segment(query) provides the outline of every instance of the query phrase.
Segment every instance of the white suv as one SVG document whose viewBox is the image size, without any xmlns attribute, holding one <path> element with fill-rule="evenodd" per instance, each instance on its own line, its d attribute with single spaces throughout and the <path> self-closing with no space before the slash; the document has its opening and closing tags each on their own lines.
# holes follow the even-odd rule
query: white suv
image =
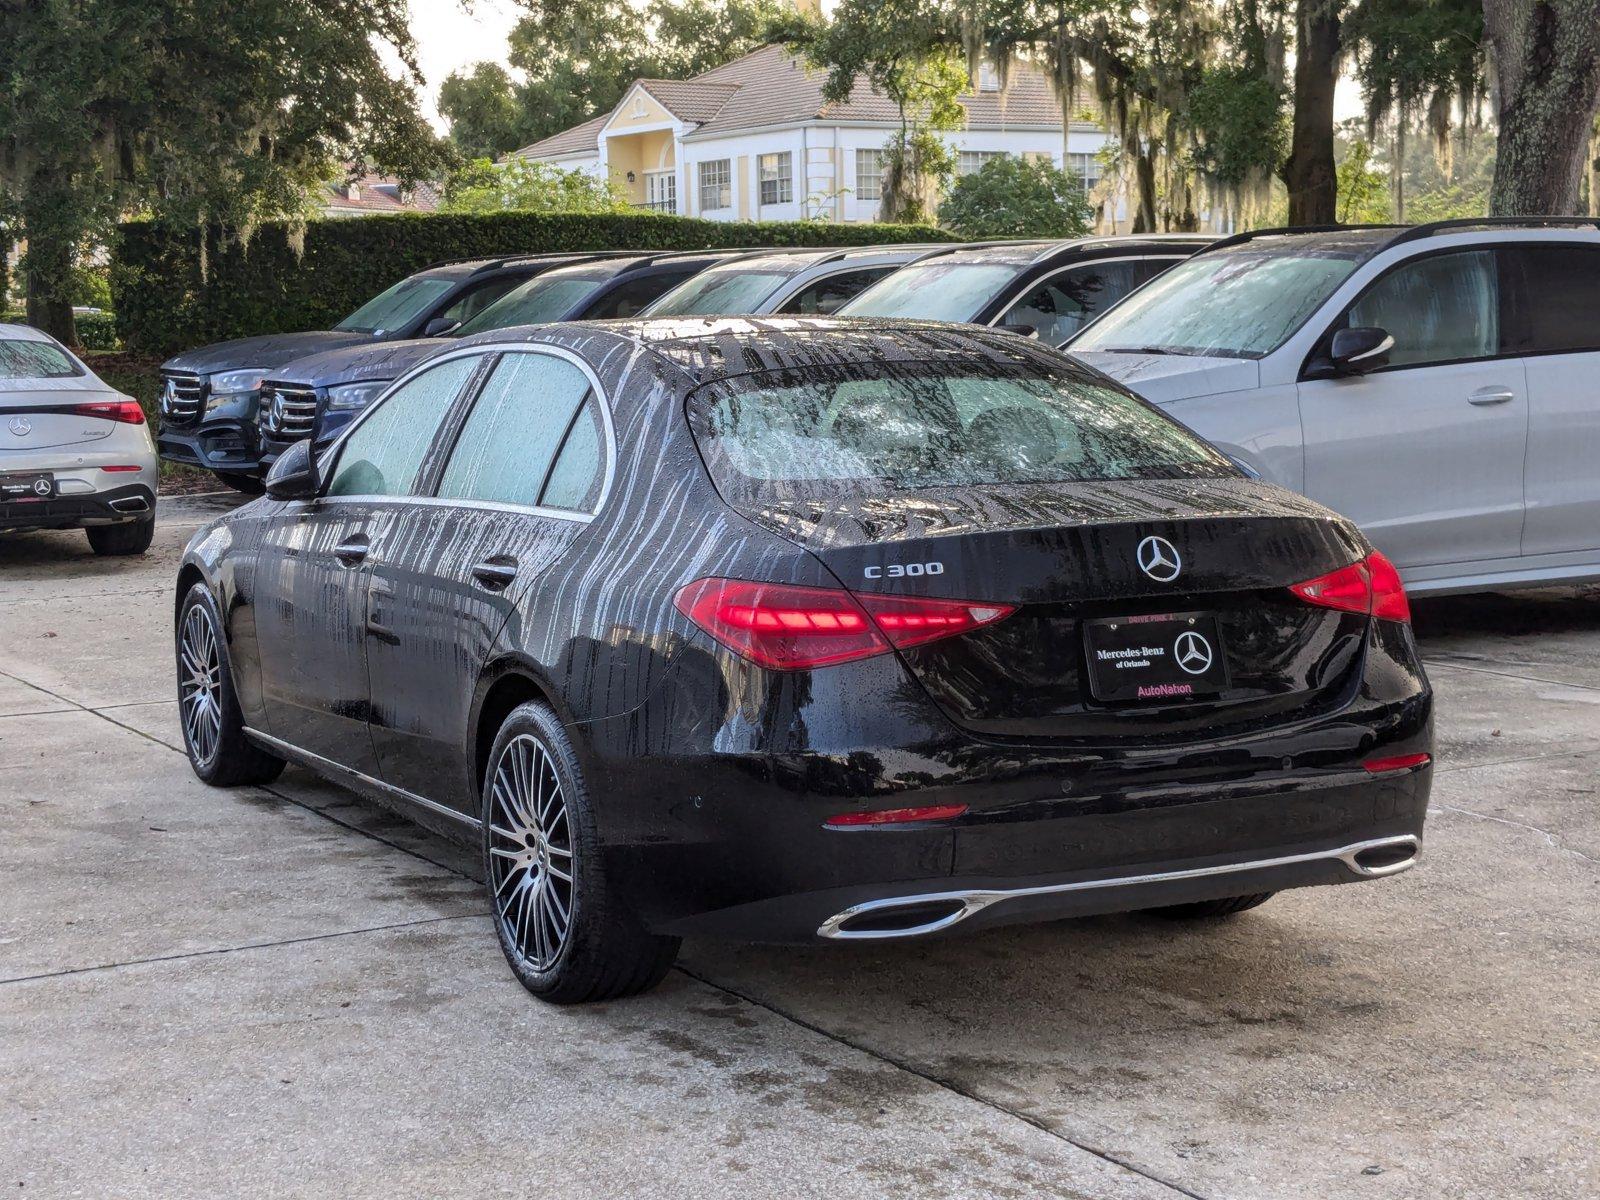
<svg viewBox="0 0 1600 1200">
<path fill-rule="evenodd" d="M 1402 570 L 1409 591 L 1427 594 L 1600 579 L 1600 221 L 1533 217 L 1317 231 L 1269 231 L 1226 240 L 1180 264 L 1113 307 L 1066 347 L 1074 356 L 1136 390 L 1252 469 L 1350 516 Z"/>
</svg>

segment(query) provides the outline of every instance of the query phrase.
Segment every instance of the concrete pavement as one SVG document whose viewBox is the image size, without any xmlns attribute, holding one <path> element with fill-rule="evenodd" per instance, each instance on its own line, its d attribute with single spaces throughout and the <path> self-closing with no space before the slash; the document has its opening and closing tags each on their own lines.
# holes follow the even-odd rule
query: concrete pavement
<svg viewBox="0 0 1600 1200">
<path fill-rule="evenodd" d="M 1082 1197 L 1591 1197 L 1599 1192 L 1600 782 L 1600 592 L 1562 591 L 1420 604 L 1417 623 L 1439 695 L 1440 760 L 1424 865 L 1387 883 L 1289 893 L 1238 919 L 1198 929 L 1132 916 L 1059 923 L 923 944 L 790 950 L 692 942 L 668 982 L 649 997 L 573 1011 L 537 1005 L 500 961 L 467 853 L 295 769 L 270 788 L 212 791 L 195 781 L 180 753 L 170 662 L 170 583 L 181 544 L 223 499 L 166 501 L 155 550 L 144 560 L 93 560 L 80 533 L 0 538 L 0 1122 L 0 1186 L 22 1196 L 376 1195 Z"/>
</svg>

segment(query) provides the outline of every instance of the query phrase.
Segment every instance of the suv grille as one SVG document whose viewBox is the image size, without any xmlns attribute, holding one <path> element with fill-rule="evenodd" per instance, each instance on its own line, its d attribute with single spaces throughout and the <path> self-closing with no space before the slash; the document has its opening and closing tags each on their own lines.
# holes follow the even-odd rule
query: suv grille
<svg viewBox="0 0 1600 1200">
<path fill-rule="evenodd" d="M 267 434 L 277 440 L 299 440 L 313 436 L 317 407 L 317 395 L 314 389 L 276 385 L 269 382 L 264 387 L 262 427 Z"/>
<path fill-rule="evenodd" d="M 191 424 L 198 420 L 204 409 L 207 387 L 204 377 L 190 373 L 163 372 L 164 384 L 160 407 L 162 417 L 169 424 L 176 426 Z"/>
</svg>

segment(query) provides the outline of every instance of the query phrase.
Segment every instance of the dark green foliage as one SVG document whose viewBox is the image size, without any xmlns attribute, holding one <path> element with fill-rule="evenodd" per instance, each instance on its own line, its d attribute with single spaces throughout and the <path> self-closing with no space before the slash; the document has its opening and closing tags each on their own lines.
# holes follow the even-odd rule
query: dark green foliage
<svg viewBox="0 0 1600 1200">
<path fill-rule="evenodd" d="M 754 246 L 821 246 L 945 240 L 949 235 L 923 225 L 719 222 L 646 213 L 608 214 L 497 213 L 493 214 L 409 214 L 308 222 L 304 228 L 303 254 L 297 254 L 288 225 L 265 224 L 245 247 L 212 233 L 203 274 L 197 234 L 173 231 L 150 222 L 129 222 L 120 228 L 113 259 L 112 288 L 122 342 L 131 350 L 165 352 L 253 334 L 328 328 L 388 285 L 430 263 L 474 257 L 574 250 L 664 250 Z"/>
<path fill-rule="evenodd" d="M 939 207 L 940 224 L 968 238 L 1077 237 L 1090 231 L 1091 211 L 1076 180 L 1047 161 L 1029 161 L 1009 155 L 987 161 L 980 170 L 959 178 Z"/>
</svg>

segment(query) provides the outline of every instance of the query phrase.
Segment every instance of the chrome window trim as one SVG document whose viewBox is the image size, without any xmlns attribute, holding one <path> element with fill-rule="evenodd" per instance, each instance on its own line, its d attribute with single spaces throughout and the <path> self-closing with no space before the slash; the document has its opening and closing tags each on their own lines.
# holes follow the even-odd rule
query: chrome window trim
<svg viewBox="0 0 1600 1200">
<path fill-rule="evenodd" d="M 398 378 L 354 419 L 325 451 L 319 462 L 319 472 L 323 470 L 323 462 L 336 462 L 345 442 L 362 423 L 401 386 L 423 372 L 457 358 L 499 356 L 515 353 L 541 354 L 565 360 L 578 368 L 587 378 L 601 416 L 605 445 L 604 479 L 592 512 L 509 504 L 501 502 L 446 498 L 412 493 L 400 496 L 382 495 L 320 496 L 297 504 L 332 504 L 342 502 L 394 502 L 510 512 L 585 523 L 593 521 L 609 499 L 615 479 L 617 458 L 615 430 L 609 397 L 592 367 L 581 357 L 566 348 L 547 344 L 504 344 L 490 343 L 456 349 L 427 360 Z M 452 407 L 460 403 L 459 393 Z M 478 402 L 475 394 L 471 404 Z"/>
</svg>

